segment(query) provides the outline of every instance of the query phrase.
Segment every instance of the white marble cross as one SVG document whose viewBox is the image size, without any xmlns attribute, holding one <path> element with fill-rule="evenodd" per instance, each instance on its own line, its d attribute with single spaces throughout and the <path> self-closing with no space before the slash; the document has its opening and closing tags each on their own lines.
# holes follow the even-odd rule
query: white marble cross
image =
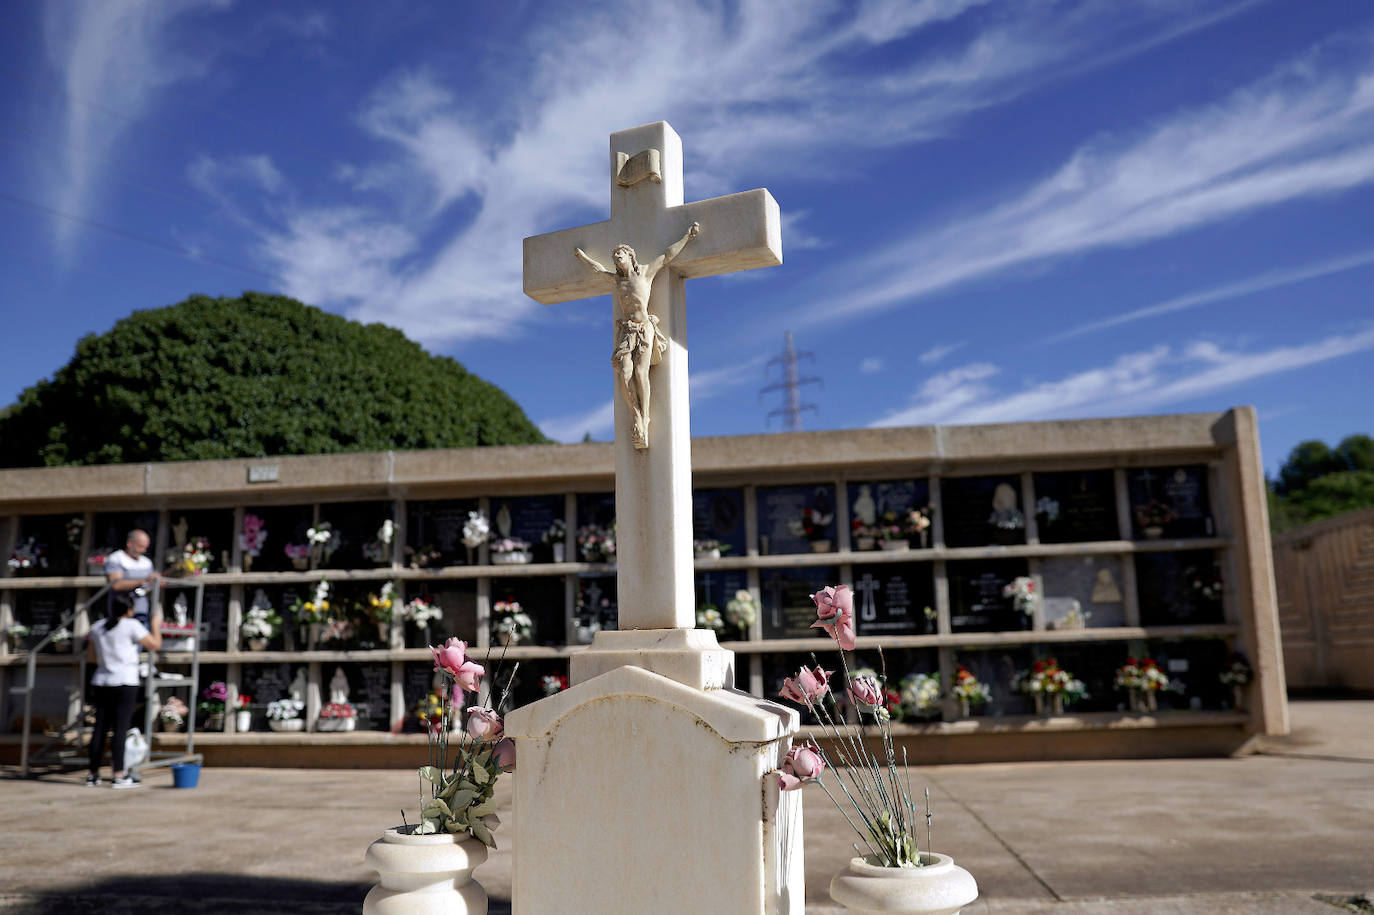
<svg viewBox="0 0 1374 915">
<path fill-rule="evenodd" d="M 692 540 L 690 442 L 684 280 L 781 264 L 780 213 L 775 199 L 763 188 L 684 205 L 681 138 L 663 121 L 610 135 L 611 220 L 524 239 L 524 292 L 544 305 L 606 294 L 615 286 L 611 278 L 592 269 L 575 254 L 579 248 L 600 265 L 612 265 L 611 249 L 624 243 L 634 248 L 641 263 L 649 263 L 683 238 L 694 222 L 701 230 L 654 278 L 648 306 L 667 342 L 666 350 L 651 371 L 648 422 L 649 447 L 635 446 L 633 413 L 619 390 L 610 359 L 605 362 L 615 401 L 615 428 L 618 600 L 620 629 L 692 629 L 695 625 Z"/>
</svg>

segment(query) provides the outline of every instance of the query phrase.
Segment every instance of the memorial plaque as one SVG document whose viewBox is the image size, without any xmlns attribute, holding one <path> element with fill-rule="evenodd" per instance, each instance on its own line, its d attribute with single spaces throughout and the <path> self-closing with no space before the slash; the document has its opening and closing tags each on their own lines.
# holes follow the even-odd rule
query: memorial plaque
<svg viewBox="0 0 1374 915">
<path fill-rule="evenodd" d="M 201 646 L 201 651 L 227 651 L 229 588 L 222 586 L 207 586 L 204 590 L 202 609 L 202 631 L 204 640 Z M 194 592 L 187 592 L 188 603 L 194 614 Z M 251 602 L 251 592 L 247 598 Z"/>
<path fill-rule="evenodd" d="M 193 509 L 187 510 L 174 508 L 169 511 L 169 529 L 167 537 L 167 554 L 159 565 L 159 569 L 168 566 L 178 556 L 177 543 L 179 536 L 184 544 L 204 537 L 209 543 L 209 549 L 212 559 L 207 571 L 220 572 L 228 570 L 236 535 L 233 525 L 233 511 L 229 509 Z"/>
<path fill-rule="evenodd" d="M 1182 625 L 1224 623 L 1223 598 L 1224 585 L 1215 555 L 1209 550 L 1172 552 L 1138 553 L 1135 558 L 1142 625 Z"/>
<path fill-rule="evenodd" d="M 615 576 L 580 576 L 577 581 L 578 587 L 574 624 L 574 642 L 578 644 L 589 644 L 598 630 L 615 630 L 618 625 L 617 583 Z"/>
<path fill-rule="evenodd" d="M 935 602 L 932 568 L 929 563 L 856 565 L 853 571 L 853 585 L 857 635 L 901 634 L 905 635 L 932 634 L 937 631 L 934 607 Z"/>
<path fill-rule="evenodd" d="M 339 536 L 339 544 L 328 560 L 321 563 L 321 567 L 336 568 L 370 568 L 390 564 L 391 545 L 385 547 L 386 561 L 378 562 L 366 557 L 364 550 L 378 540 L 378 534 L 383 522 L 393 517 L 393 506 L 391 502 L 342 502 L 319 505 L 319 520 L 329 522 L 332 528 Z"/>
<path fill-rule="evenodd" d="M 834 644 L 823 630 L 809 628 L 817 619 L 815 604 L 809 596 L 826 587 L 839 583 L 838 569 L 832 566 L 760 569 L 763 638 L 804 638 L 819 637 Z"/>
<path fill-rule="evenodd" d="M 850 514 L 851 529 L 859 525 L 871 527 L 881 522 L 888 516 L 900 518 L 912 509 L 921 509 L 929 505 L 929 485 L 926 479 L 849 483 L 846 488 Z M 924 545 L 930 545 L 929 530 Z M 851 548 L 858 548 L 851 539 Z M 923 545 L 918 541 L 917 546 Z"/>
<path fill-rule="evenodd" d="M 692 503 L 694 540 L 714 539 L 721 543 L 723 556 L 742 556 L 747 554 L 747 543 L 742 489 L 702 489 L 693 491 Z M 729 551 L 723 550 L 728 545 Z"/>
<path fill-rule="evenodd" d="M 288 663 L 268 663 L 262 664 L 246 663 L 242 665 L 240 677 L 240 691 L 252 697 L 254 706 L 265 708 L 268 703 L 281 699 L 289 698 L 291 684 L 295 678 L 298 667 Z"/>
<path fill-rule="evenodd" d="M 322 698 L 326 704 L 330 698 L 330 684 L 336 669 L 342 669 L 349 685 L 349 702 L 357 709 L 357 730 L 389 730 L 391 723 L 390 694 L 391 672 L 389 663 L 328 663 L 321 664 Z"/>
<path fill-rule="evenodd" d="M 615 494 L 611 493 L 580 493 L 576 495 L 577 526 L 592 524 L 605 527 L 611 527 L 616 521 Z"/>
<path fill-rule="evenodd" d="M 407 529 L 406 542 L 408 558 L 438 552 L 439 558 L 432 560 L 424 560 L 421 567 L 435 567 L 467 564 L 467 550 L 463 542 L 463 529 L 468 519 L 469 513 L 478 509 L 477 499 L 466 500 L 412 501 L 406 505 Z"/>
<path fill-rule="evenodd" d="M 261 519 L 266 536 L 260 547 L 259 555 L 251 558 L 248 572 L 293 570 L 295 566 L 285 552 L 286 545 L 308 545 L 307 531 L 312 523 L 313 509 L 308 505 L 250 507 L 245 509 L 245 514 L 252 514 Z"/>
<path fill-rule="evenodd" d="M 55 589 L 51 590 L 24 590 L 12 592 L 14 619 L 30 628 L 30 633 L 24 641 L 25 647 L 34 645 L 60 627 L 64 616 L 76 607 L 76 592 L 72 589 Z M 57 648 L 51 642 L 43 651 L 54 652 Z"/>
<path fill-rule="evenodd" d="M 1182 710 L 1196 708 L 1216 710 L 1231 709 L 1234 698 L 1231 687 L 1220 682 L 1219 675 L 1227 668 L 1230 650 L 1226 642 L 1220 639 L 1191 639 L 1187 640 L 1152 640 L 1147 643 L 1149 655 L 1169 676 L 1171 681 L 1182 688 L 1181 692 L 1161 692 L 1155 697 L 1159 708 Z"/>
<path fill-rule="evenodd" d="M 433 663 L 429 661 L 408 661 L 403 664 L 403 679 L 402 683 L 405 707 L 402 730 L 408 733 L 424 733 L 426 729 L 416 715 L 416 708 L 432 693 L 438 693 L 443 687 L 443 676 L 436 671 Z"/>
<path fill-rule="evenodd" d="M 1018 559 L 951 562 L 947 564 L 951 610 L 951 624 L 953 632 L 1017 631 L 1031 628 L 1031 619 L 1015 608 L 1013 598 L 1003 596 L 1003 588 L 1017 577 L 1028 575 L 1028 562 Z"/>
<path fill-rule="evenodd" d="M 1116 508 L 1114 476 L 1110 470 L 1094 470 L 1034 474 L 1037 528 L 1040 540 L 1045 543 L 1061 543 L 1116 540 L 1120 539 Z"/>
<path fill-rule="evenodd" d="M 956 656 L 956 664 L 964 666 L 983 684 L 989 687 L 991 694 L 989 701 L 981 707 L 974 706 L 970 712 L 993 717 L 1031 715 L 1034 711 L 1033 700 L 1015 690 L 1013 684 L 1018 673 L 1029 669 L 1032 662 L 1031 650 L 1028 646 L 984 651 L 960 650 Z"/>
<path fill-rule="evenodd" d="M 1076 624 L 1070 611 L 1075 609 L 1087 628 L 1125 626 L 1124 598 L 1121 590 L 1122 566 L 1120 557 L 1108 555 L 1048 557 L 1042 559 L 1040 568 L 1044 591 L 1044 617 L 1047 628 L 1060 629 L 1082 628 Z"/>
<path fill-rule="evenodd" d="M 1077 643 L 1041 646 L 1039 657 L 1054 657 L 1061 667 L 1083 683 L 1088 695 L 1065 706 L 1067 713 L 1111 712 L 1127 709 L 1128 695 L 1123 691 L 1117 691 L 1114 686 L 1115 672 L 1132 654 L 1130 642 Z"/>
<path fill-rule="evenodd" d="M 566 645 L 565 606 L 565 593 L 563 579 L 559 577 L 493 579 L 491 583 L 491 602 L 516 600 L 532 623 L 531 639 L 519 644 L 558 646 Z M 495 624 L 497 615 L 493 612 L 491 623 Z"/>
<path fill-rule="evenodd" d="M 1132 509 L 1132 528 L 1136 539 L 1148 539 L 1155 536 L 1167 538 L 1214 537 L 1214 525 L 1211 513 L 1207 479 L 1207 466 L 1199 465 L 1146 468 L 1127 472 L 1128 492 Z M 1165 511 L 1162 519 L 1156 512 Z"/>
<path fill-rule="evenodd" d="M 565 501 L 563 496 L 550 496 L 506 497 L 490 499 L 492 513 L 491 522 L 493 538 L 508 536 L 526 541 L 533 546 L 541 545 L 545 534 L 556 520 L 564 519 Z M 552 558 L 546 555 L 545 560 Z"/>
<path fill-rule="evenodd" d="M 407 622 L 405 628 L 405 645 L 412 648 L 439 644 L 450 638 L 458 638 L 470 644 L 476 644 L 476 584 L 470 581 L 438 581 L 428 582 L 411 580 L 405 583 L 408 597 L 422 596 L 438 606 L 443 614 L 441 618 L 429 621 L 427 627 L 423 629 L 412 622 Z"/>
<path fill-rule="evenodd" d="M 835 548 L 835 493 L 832 484 L 798 486 L 758 487 L 756 491 L 760 554 L 776 554 L 827 552 Z M 812 528 L 809 537 L 805 529 L 809 522 Z"/>
<path fill-rule="evenodd" d="M 975 547 L 995 544 L 1010 545 L 1025 543 L 1025 519 L 1022 511 L 1019 478 L 1011 476 L 943 478 L 940 482 L 945 545 L 951 547 Z"/>
<path fill-rule="evenodd" d="M 20 520 L 18 539 L 11 549 L 26 544 L 31 537 L 38 556 L 33 566 L 26 568 L 12 568 L 16 577 L 50 576 L 67 576 L 83 574 L 78 568 L 77 562 L 81 531 L 76 531 L 75 546 L 69 541 L 68 524 L 73 518 L 81 518 L 80 513 L 61 515 L 24 516 Z"/>
<path fill-rule="evenodd" d="M 746 571 L 730 569 L 698 572 L 695 577 L 696 607 L 700 610 L 713 604 L 725 620 L 728 602 L 732 600 L 737 590 L 748 590 L 748 576 Z M 748 638 L 749 632 L 747 628 L 742 630 L 731 623 L 726 619 L 724 633 L 719 634 L 720 640 L 732 640 Z"/>
</svg>

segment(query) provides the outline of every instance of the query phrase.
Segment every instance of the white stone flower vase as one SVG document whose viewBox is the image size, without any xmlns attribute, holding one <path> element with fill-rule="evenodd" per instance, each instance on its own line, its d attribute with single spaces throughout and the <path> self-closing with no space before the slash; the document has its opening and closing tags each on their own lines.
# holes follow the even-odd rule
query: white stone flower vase
<svg viewBox="0 0 1374 915">
<path fill-rule="evenodd" d="M 956 865 L 948 855 L 924 852 L 921 856 L 924 866 L 913 868 L 891 868 L 871 864 L 861 857 L 851 859 L 848 868 L 835 876 L 830 883 L 830 897 L 856 915 L 886 915 L 893 912 L 902 915 L 955 915 L 978 897 L 976 881 L 968 871 Z"/>
<path fill-rule="evenodd" d="M 364 864 L 380 874 L 380 882 L 369 891 L 364 903 L 363 915 L 417 915 L 442 912 L 457 915 L 485 915 L 488 910 L 487 896 L 481 884 L 473 880 L 473 870 L 488 858 L 488 850 L 482 843 L 468 835 L 447 834 L 415 835 L 412 827 L 398 827 L 388 830 L 367 849 Z"/>
<path fill-rule="evenodd" d="M 235 731 L 241 733 L 251 731 L 251 711 L 246 709 L 235 711 Z"/>
<path fill-rule="evenodd" d="M 552 545 L 553 561 L 556 563 L 563 563 L 566 559 L 566 543 L 562 542 L 554 542 Z"/>
</svg>

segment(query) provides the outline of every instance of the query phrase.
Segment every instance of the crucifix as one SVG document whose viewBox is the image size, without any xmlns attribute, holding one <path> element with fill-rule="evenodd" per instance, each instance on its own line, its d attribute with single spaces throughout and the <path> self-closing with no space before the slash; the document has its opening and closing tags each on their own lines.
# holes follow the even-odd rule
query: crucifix
<svg viewBox="0 0 1374 915">
<path fill-rule="evenodd" d="M 859 617 L 862 621 L 869 622 L 875 621 L 877 617 L 874 593 L 880 586 L 870 573 L 865 573 L 862 578 L 854 585 L 854 590 L 863 595 Z"/>
<path fill-rule="evenodd" d="M 538 302 L 549 304 L 613 293 L 612 375 L 615 427 L 618 592 L 621 629 L 690 629 L 695 626 L 692 539 L 690 444 L 684 280 L 781 264 L 780 208 L 767 190 L 761 189 L 684 204 L 681 139 L 665 121 L 614 133 L 610 137 L 611 219 L 524 239 L 524 291 Z"/>
</svg>

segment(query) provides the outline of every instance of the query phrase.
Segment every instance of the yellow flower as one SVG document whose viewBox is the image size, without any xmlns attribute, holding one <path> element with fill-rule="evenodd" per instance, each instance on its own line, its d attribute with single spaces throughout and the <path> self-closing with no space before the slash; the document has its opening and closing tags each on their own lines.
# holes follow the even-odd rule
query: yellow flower
<svg viewBox="0 0 1374 915">
<path fill-rule="evenodd" d="M 313 611 L 315 608 L 313 602 L 305 602 L 303 606 L 306 611 Z"/>
</svg>

